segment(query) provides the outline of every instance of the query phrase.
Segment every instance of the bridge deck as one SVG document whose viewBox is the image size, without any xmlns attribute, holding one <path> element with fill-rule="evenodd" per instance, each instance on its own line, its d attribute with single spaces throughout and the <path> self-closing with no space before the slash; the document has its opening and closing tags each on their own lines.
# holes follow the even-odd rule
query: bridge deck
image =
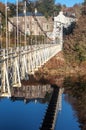
<svg viewBox="0 0 86 130">
<path fill-rule="evenodd" d="M 35 45 L 20 47 L 14 48 L 16 49 L 12 48 L 8 49 L 9 50 L 4 49 L 0 51 L 1 52 L 0 55 L 0 81 L 1 93 L 6 93 L 7 91 L 9 96 L 10 94 L 10 87 L 21 87 L 21 80 L 25 79 L 28 80 L 29 80 L 29 76 L 30 74 L 34 74 L 39 68 L 40 67 L 45 64 L 48 60 L 54 56 L 59 52 L 61 51 L 61 45 L 59 44 L 44 44 L 46 45 L 40 44 L 42 45 L 36 45 L 35 47 Z M 6 96 L 6 94 L 1 94 L 0 96 Z"/>
</svg>

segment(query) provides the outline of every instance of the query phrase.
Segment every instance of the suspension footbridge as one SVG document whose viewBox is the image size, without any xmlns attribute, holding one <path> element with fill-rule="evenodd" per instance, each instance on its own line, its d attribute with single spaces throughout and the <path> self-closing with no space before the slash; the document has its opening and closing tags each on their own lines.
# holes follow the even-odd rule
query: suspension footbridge
<svg viewBox="0 0 86 130">
<path fill-rule="evenodd" d="M 24 21 L 24 29 L 22 30 L 19 23 L 19 19 L 20 19 L 18 10 L 19 10 L 18 0 L 16 0 L 16 17 L 15 15 L 16 22 L 14 22 L 12 18 L 9 18 L 8 13 L 8 11 L 7 0 L 6 1 L 4 14 L 0 9 L 0 96 L 4 96 L 9 97 L 11 96 L 10 88 L 13 87 L 21 87 L 21 80 L 25 79 L 28 80 L 29 80 L 29 75 L 34 73 L 36 71 L 43 65 L 51 58 L 56 55 L 56 54 L 62 50 L 63 42 L 63 26 L 66 25 L 65 28 L 69 27 L 73 21 L 64 22 L 60 19 L 58 20 L 55 16 L 54 21 L 53 30 L 51 34 L 51 35 L 48 36 L 45 32 L 40 24 L 40 22 L 36 17 L 35 13 L 33 11 L 32 14 L 33 18 L 35 22 L 39 28 L 42 33 L 42 35 L 37 36 L 38 34 L 33 36 L 32 34 L 27 35 L 26 31 L 27 17 L 27 7 L 29 3 L 28 4 L 27 0 L 24 1 L 24 17 L 23 15 Z M 5 24 L 3 28 L 3 19 L 5 20 Z"/>
</svg>

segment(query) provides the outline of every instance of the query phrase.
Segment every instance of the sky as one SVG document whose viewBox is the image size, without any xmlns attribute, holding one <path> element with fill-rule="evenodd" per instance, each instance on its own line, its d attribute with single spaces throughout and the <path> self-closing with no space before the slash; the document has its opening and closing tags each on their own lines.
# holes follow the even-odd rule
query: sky
<svg viewBox="0 0 86 130">
<path fill-rule="evenodd" d="M 77 3 L 79 4 L 80 3 L 84 2 L 84 0 L 56 0 L 56 3 L 59 3 L 64 4 L 68 7 L 70 7 Z"/>
<path fill-rule="evenodd" d="M 78 3 L 78 4 L 83 2 L 85 0 L 55 0 L 55 3 L 61 3 L 63 5 L 64 4 L 68 7 L 70 7 L 77 3 Z M 0 2 L 6 2 L 4 1 L 13 2 L 17 0 L 15 0 L 0 0 Z"/>
</svg>

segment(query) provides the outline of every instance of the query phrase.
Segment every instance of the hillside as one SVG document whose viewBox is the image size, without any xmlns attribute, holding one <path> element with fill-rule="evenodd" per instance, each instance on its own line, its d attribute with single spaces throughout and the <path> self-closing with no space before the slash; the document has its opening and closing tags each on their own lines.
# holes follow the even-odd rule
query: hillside
<svg viewBox="0 0 86 130">
<path fill-rule="evenodd" d="M 64 52 L 66 59 L 71 63 L 72 61 L 72 63 L 74 62 L 81 63 L 86 60 L 86 15 L 82 15 L 82 17 L 81 15 L 77 22 L 75 28 L 73 32 L 73 34 L 71 34 L 65 37 L 64 42 Z"/>
<path fill-rule="evenodd" d="M 73 31 L 73 33 L 69 35 L 66 35 L 65 39 L 64 37 L 64 42 L 63 51 L 58 54 L 55 56 L 49 61 L 37 72 L 36 71 L 36 76 L 38 79 L 42 79 L 42 80 L 44 79 L 50 81 L 50 83 L 54 82 L 54 83 L 58 84 L 57 80 L 58 76 L 62 81 L 62 78 L 70 76 L 84 76 L 82 75 L 86 76 L 86 15 L 81 15 L 77 21 L 75 28 Z"/>
</svg>

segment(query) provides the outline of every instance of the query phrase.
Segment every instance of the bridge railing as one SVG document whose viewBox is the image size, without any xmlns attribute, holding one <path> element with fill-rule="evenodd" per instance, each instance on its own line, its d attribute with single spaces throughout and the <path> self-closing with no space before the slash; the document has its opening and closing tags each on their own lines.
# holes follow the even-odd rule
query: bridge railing
<svg viewBox="0 0 86 130">
<path fill-rule="evenodd" d="M 47 36 L 45 32 L 41 26 L 34 13 L 32 11 L 32 15 L 36 23 L 42 32 L 42 35 L 37 36 L 29 35 L 26 34 L 26 5 L 28 5 L 28 1 L 25 0 L 24 7 L 25 8 L 24 10 L 25 12 L 23 18 L 24 16 L 24 30 L 21 30 L 20 26 L 19 25 L 19 14 L 18 9 L 19 3 L 18 5 L 18 0 L 16 0 L 16 13 L 15 20 L 16 18 L 16 23 L 11 20 L 8 16 L 8 10 L 7 1 L 9 0 L 6 0 L 6 3 L 4 4 L 5 8 L 5 10 L 3 13 L 0 9 L 1 16 L 1 20 L 0 23 L 2 26 L 0 29 L 0 38 L 1 42 L 0 51 L 0 95 L 3 96 L 11 96 L 10 87 L 21 87 L 21 80 L 25 79 L 28 80 L 30 74 L 34 74 L 39 68 L 40 67 L 46 63 L 46 62 L 60 51 L 61 51 L 61 46 L 60 44 L 56 44 Z M 5 23 L 3 26 L 3 23 L 3 19 Z"/>
<path fill-rule="evenodd" d="M 3 93 L 8 92 L 10 96 L 10 87 L 21 87 L 21 80 L 25 79 L 28 80 L 30 74 L 34 74 L 39 68 L 40 67 L 43 65 L 58 52 L 61 51 L 61 46 L 58 44 L 46 44 L 44 45 L 42 44 L 38 46 L 34 45 L 25 46 L 14 48 L 10 48 L 9 50 L 3 49 L 1 50 L 0 55 L 0 79 L 1 93 Z"/>
</svg>

